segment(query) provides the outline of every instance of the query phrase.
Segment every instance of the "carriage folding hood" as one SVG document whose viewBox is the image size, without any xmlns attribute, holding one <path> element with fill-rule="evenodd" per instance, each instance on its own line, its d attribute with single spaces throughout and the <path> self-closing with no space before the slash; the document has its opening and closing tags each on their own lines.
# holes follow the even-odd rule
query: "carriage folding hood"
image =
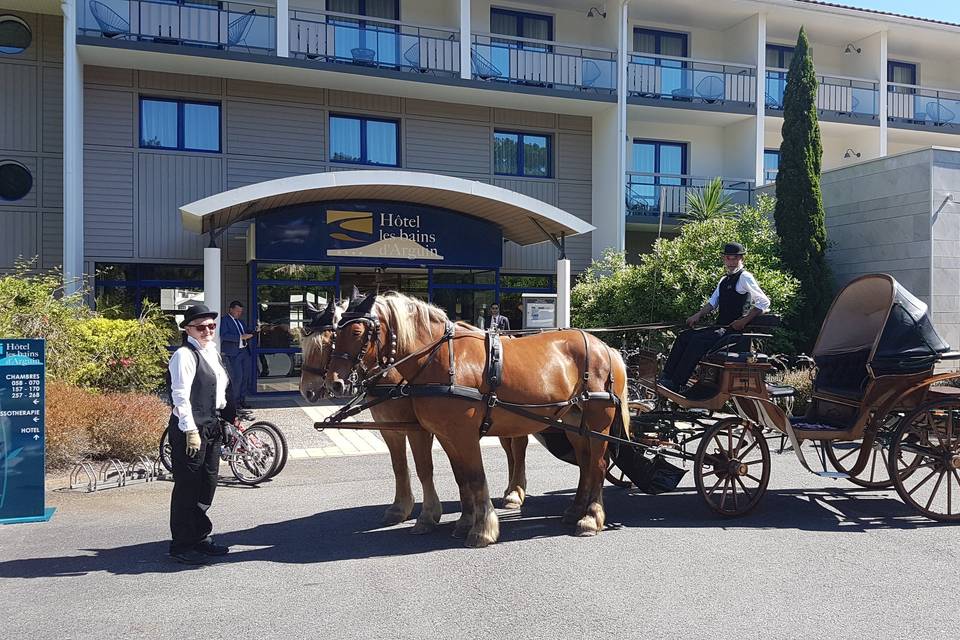
<svg viewBox="0 0 960 640">
<path fill-rule="evenodd" d="M 857 278 L 846 285 L 836 297 L 826 316 L 813 351 L 814 357 L 847 353 L 869 349 L 868 363 L 877 374 L 897 373 L 928 368 L 937 360 L 940 354 L 949 351 L 950 347 L 937 333 L 929 319 L 927 305 L 915 297 L 888 274 L 871 274 Z"/>
</svg>

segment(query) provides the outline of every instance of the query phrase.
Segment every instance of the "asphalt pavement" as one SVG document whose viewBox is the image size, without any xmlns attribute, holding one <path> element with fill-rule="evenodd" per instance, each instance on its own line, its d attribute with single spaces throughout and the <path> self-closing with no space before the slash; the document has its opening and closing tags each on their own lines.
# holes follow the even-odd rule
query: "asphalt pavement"
<svg viewBox="0 0 960 640">
<path fill-rule="evenodd" d="M 501 511 L 501 541 L 485 549 L 468 549 L 450 535 L 458 510 L 456 486 L 444 455 L 436 453 L 437 486 L 446 510 L 438 531 L 424 536 L 410 535 L 413 521 L 382 529 L 378 522 L 394 491 L 387 455 L 375 454 L 292 460 L 275 480 L 254 489 L 227 483 L 219 489 L 211 514 L 218 540 L 234 550 L 220 562 L 199 568 L 181 566 L 165 558 L 170 482 L 136 484 L 89 494 L 55 489 L 64 479 L 51 477 L 47 503 L 58 508 L 50 523 L 0 526 L 0 584 L 4 605 L 0 627 L 4 638 L 445 638 L 904 638 L 955 637 L 959 619 L 958 527 L 938 525 L 913 516 L 891 492 L 869 492 L 804 473 L 790 453 L 775 457 L 770 491 L 753 515 L 730 521 L 710 514 L 692 487 L 692 471 L 676 493 L 654 496 L 610 487 L 604 495 L 610 527 L 593 538 L 575 538 L 559 518 L 576 488 L 577 472 L 532 443 L 529 450 L 529 496 L 521 513 Z M 499 449 L 487 448 L 484 456 L 493 493 L 498 494 L 506 482 L 505 457 Z"/>
</svg>

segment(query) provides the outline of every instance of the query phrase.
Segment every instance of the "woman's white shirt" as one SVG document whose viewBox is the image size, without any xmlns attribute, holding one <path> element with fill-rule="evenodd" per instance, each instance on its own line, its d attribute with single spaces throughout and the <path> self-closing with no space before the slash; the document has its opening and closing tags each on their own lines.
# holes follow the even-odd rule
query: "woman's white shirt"
<svg viewBox="0 0 960 640">
<path fill-rule="evenodd" d="M 174 407 L 173 412 L 179 419 L 179 428 L 184 432 L 198 429 L 193 417 L 190 393 L 196 372 L 197 362 L 189 347 L 183 346 L 176 350 L 170 360 L 168 367 L 171 378 L 171 396 Z M 206 348 L 201 347 L 198 341 L 188 336 L 187 340 L 194 346 L 216 375 L 216 408 L 223 409 L 226 405 L 226 390 L 229 380 L 228 375 L 223 366 L 215 343 L 211 341 Z"/>
</svg>

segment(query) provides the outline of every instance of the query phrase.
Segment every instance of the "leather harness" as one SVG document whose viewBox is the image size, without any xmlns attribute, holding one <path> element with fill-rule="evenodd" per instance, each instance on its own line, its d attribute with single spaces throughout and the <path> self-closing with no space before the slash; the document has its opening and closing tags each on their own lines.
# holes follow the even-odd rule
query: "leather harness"
<svg viewBox="0 0 960 640">
<path fill-rule="evenodd" d="M 583 336 L 585 357 L 579 392 L 566 401 L 539 404 L 521 404 L 504 401 L 496 394 L 503 381 L 503 345 L 498 331 L 485 331 L 485 379 L 488 389 L 485 393 L 478 388 L 458 385 L 456 379 L 454 340 L 457 326 L 446 319 L 444 334 L 432 343 L 400 359 L 396 360 L 396 336 L 388 324 L 386 329 L 389 349 L 384 356 L 380 336 L 381 322 L 372 309 L 369 313 L 346 313 L 335 329 L 340 330 L 352 323 L 363 323 L 366 330 L 359 350 L 356 355 L 333 351 L 329 359 L 346 360 L 352 364 L 352 376 L 362 375 L 362 389 L 342 408 L 324 420 L 318 428 L 340 423 L 345 419 L 388 400 L 409 397 L 451 397 L 484 404 L 484 414 L 481 422 L 479 435 L 485 437 L 492 427 L 492 411 L 497 407 L 546 425 L 586 436 L 588 431 L 582 410 L 585 403 L 592 401 L 607 401 L 619 408 L 620 399 L 613 391 L 614 377 L 610 349 L 606 346 L 609 368 L 606 391 L 589 391 L 590 357 L 587 333 L 580 329 L 573 329 Z M 447 344 L 449 383 L 416 383 L 417 378 L 427 369 L 445 342 Z M 395 384 L 376 384 L 378 379 L 405 361 L 425 355 L 426 360 L 409 380 L 404 379 Z M 574 427 L 562 421 L 562 417 L 573 407 L 581 408 L 580 427 Z M 377 367 L 369 371 L 362 363 L 372 343 L 377 351 Z M 534 414 L 535 409 L 557 409 L 554 416 Z M 600 434 L 591 434 L 609 441 L 624 442 L 621 438 Z M 330 347 L 335 350 L 335 338 Z"/>
</svg>

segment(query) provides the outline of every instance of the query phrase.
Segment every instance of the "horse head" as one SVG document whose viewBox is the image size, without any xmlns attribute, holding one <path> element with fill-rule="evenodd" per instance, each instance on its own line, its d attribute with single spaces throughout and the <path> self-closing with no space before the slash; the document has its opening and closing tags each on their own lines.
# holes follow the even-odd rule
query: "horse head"
<svg viewBox="0 0 960 640">
<path fill-rule="evenodd" d="M 376 366 L 376 359 L 383 341 L 381 334 L 383 328 L 375 311 L 377 293 L 371 293 L 363 298 L 355 289 L 349 304 L 338 319 L 334 340 L 335 346 L 329 358 L 326 374 L 326 388 L 332 397 L 342 397 L 349 394 L 352 381 L 361 373 L 358 369 L 368 370 Z"/>
<path fill-rule="evenodd" d="M 326 308 L 321 311 L 307 302 L 307 311 L 311 318 L 310 322 L 302 328 L 301 345 L 303 356 L 299 389 L 302 396 L 309 402 L 314 403 L 322 399 L 325 393 L 325 378 L 331 355 L 336 327 L 349 302 L 345 300 L 337 303 L 331 298 Z"/>
</svg>

